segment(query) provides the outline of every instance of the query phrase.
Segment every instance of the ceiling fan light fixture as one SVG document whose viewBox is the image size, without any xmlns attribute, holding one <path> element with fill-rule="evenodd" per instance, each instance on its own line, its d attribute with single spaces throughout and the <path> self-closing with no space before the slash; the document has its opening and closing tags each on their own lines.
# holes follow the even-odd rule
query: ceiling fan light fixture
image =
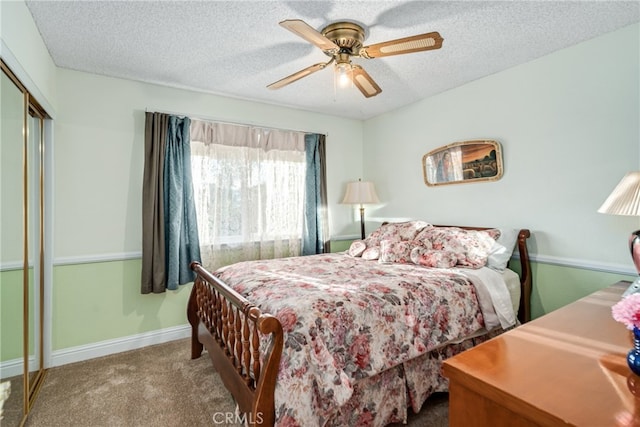
<svg viewBox="0 0 640 427">
<path fill-rule="evenodd" d="M 342 61 L 336 63 L 335 68 L 335 73 L 336 83 L 338 87 L 345 88 L 350 86 L 352 82 L 352 67 L 350 61 Z"/>
</svg>

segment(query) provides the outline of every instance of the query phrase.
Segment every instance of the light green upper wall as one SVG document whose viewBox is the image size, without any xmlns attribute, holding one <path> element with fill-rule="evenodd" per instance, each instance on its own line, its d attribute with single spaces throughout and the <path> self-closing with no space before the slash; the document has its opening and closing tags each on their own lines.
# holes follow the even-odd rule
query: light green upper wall
<svg viewBox="0 0 640 427">
<path fill-rule="evenodd" d="M 479 80 L 367 121 L 364 134 L 367 148 L 364 152 L 364 171 L 376 183 L 382 204 L 368 209 L 370 218 L 414 217 L 437 223 L 500 226 L 531 229 L 530 249 L 539 259 L 556 260 L 585 265 L 603 264 L 616 270 L 633 272 L 627 241 L 630 231 L 640 228 L 640 218 L 604 215 L 595 212 L 627 171 L 640 170 L 640 23 L 616 31 Z M 500 181 L 431 187 L 424 185 L 421 159 L 424 154 L 438 147 L 458 141 L 475 139 L 495 139 L 503 145 L 504 175 Z"/>
<path fill-rule="evenodd" d="M 297 110 L 131 81 L 60 69 L 58 73 L 58 90 L 61 95 L 55 124 L 54 187 L 55 247 L 55 259 L 136 252 L 141 251 L 141 206 L 144 140 L 144 110 L 173 112 L 191 117 L 323 133 L 327 134 L 327 162 L 330 226 L 333 233 L 352 226 L 351 207 L 339 204 L 346 182 L 357 179 L 360 175 L 362 144 L 362 122 L 317 114 Z"/>
<path fill-rule="evenodd" d="M 603 215 L 595 212 L 627 171 L 640 170 L 640 24 L 635 24 L 463 86 L 367 121 L 365 127 L 364 171 L 376 183 L 382 204 L 368 209 L 370 220 L 417 218 L 437 223 L 520 228 L 529 228 L 533 234 L 527 243 L 534 258 L 532 315 L 538 317 L 618 280 L 633 280 L 634 276 L 627 240 L 631 231 L 640 228 L 640 218 Z M 505 174 L 500 181 L 432 187 L 424 185 L 421 159 L 424 153 L 459 140 L 494 139 L 502 144 Z"/>
</svg>

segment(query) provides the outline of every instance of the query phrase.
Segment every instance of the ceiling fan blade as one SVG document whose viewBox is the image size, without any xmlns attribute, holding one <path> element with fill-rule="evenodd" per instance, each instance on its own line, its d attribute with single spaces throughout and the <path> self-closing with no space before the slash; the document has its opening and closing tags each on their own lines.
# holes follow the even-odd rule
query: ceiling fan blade
<svg viewBox="0 0 640 427">
<path fill-rule="evenodd" d="M 438 32 L 433 32 L 422 34 L 366 46 L 360 49 L 360 56 L 367 58 L 375 58 L 410 53 L 438 49 L 442 46 L 443 39 Z"/>
<path fill-rule="evenodd" d="M 339 50 L 339 47 L 333 42 L 302 20 L 284 20 L 278 24 L 318 47 L 324 51 Z"/>
<path fill-rule="evenodd" d="M 357 65 L 352 65 L 352 80 L 354 84 L 362 93 L 367 98 L 375 96 L 383 91 L 382 90 L 367 72 L 361 67 Z"/>
<path fill-rule="evenodd" d="M 272 89 L 278 89 L 289 84 L 294 82 L 315 72 L 324 69 L 329 63 L 317 63 L 288 76 L 271 84 L 266 87 Z"/>
</svg>

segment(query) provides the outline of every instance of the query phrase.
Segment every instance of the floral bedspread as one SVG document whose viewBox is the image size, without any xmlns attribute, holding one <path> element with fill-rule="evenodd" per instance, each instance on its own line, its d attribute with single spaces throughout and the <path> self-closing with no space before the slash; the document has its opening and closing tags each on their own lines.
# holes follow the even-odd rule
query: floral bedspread
<svg viewBox="0 0 640 427">
<path fill-rule="evenodd" d="M 352 398 L 356 383 L 429 352 L 454 339 L 466 336 L 483 327 L 483 320 L 474 285 L 465 276 L 448 269 L 436 269 L 404 264 L 382 264 L 338 253 L 260 261 L 243 262 L 218 269 L 216 275 L 265 311 L 276 316 L 282 324 L 284 331 L 284 347 L 276 387 L 276 426 L 302 426 L 323 425 L 338 413 L 339 408 Z"/>
</svg>

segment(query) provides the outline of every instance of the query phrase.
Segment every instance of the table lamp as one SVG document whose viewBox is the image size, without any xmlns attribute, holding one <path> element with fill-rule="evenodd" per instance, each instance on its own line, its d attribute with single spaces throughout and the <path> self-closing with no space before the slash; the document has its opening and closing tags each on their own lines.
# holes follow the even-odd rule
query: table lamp
<svg viewBox="0 0 640 427">
<path fill-rule="evenodd" d="M 640 216 L 640 171 L 635 171 L 626 174 L 598 210 L 598 212 L 616 215 L 635 216 Z M 632 259 L 639 276 L 623 294 L 625 296 L 636 292 L 640 292 L 640 230 L 636 230 L 629 236 L 629 246 Z"/>
<path fill-rule="evenodd" d="M 373 183 L 359 180 L 360 181 L 348 183 L 342 204 L 360 204 L 360 210 L 361 232 L 361 238 L 365 239 L 364 211 L 364 204 L 369 204 L 380 203 L 376 193 L 375 188 Z"/>
</svg>

